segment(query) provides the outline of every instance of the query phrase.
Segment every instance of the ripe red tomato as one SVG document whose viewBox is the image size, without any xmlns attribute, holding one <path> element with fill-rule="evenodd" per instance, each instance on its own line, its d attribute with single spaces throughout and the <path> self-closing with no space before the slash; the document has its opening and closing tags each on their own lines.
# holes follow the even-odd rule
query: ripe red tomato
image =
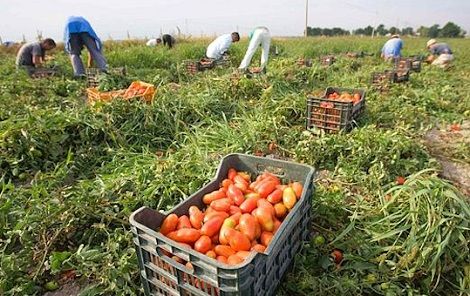
<svg viewBox="0 0 470 296">
<path fill-rule="evenodd" d="M 171 232 L 175 230 L 177 226 L 178 222 L 178 216 L 175 214 L 170 214 L 164 219 L 162 224 L 160 228 L 160 233 L 163 233 L 161 234 L 166 235 Z"/>
</svg>

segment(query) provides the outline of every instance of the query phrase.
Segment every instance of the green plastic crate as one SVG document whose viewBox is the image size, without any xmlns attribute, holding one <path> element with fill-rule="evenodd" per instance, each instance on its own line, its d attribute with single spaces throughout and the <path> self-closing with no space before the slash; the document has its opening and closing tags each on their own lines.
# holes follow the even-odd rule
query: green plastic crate
<svg viewBox="0 0 470 296">
<path fill-rule="evenodd" d="M 131 229 L 133 233 L 140 268 L 142 284 L 146 295 L 198 295 L 202 296 L 227 295 L 274 295 L 279 284 L 294 259 L 295 255 L 300 249 L 303 241 L 308 238 L 311 215 L 311 205 L 314 189 L 313 180 L 315 171 L 313 167 L 307 165 L 284 161 L 241 154 L 230 154 L 222 159 L 214 179 L 201 189 L 179 204 L 171 211 L 163 214 L 147 207 L 143 207 L 135 211 L 130 217 Z M 194 250 L 186 248 L 164 236 L 156 231 L 168 214 L 174 213 L 179 216 L 188 213 L 189 207 L 195 205 L 201 208 L 205 207 L 202 200 L 204 195 L 219 188 L 220 182 L 226 178 L 229 168 L 234 168 L 239 171 L 246 171 L 255 176 L 267 170 L 279 177 L 285 182 L 292 181 L 302 182 L 304 189 L 301 197 L 285 219 L 276 233 L 265 253 L 253 252 L 243 263 L 234 266 L 221 263 Z M 189 269 L 184 265 L 178 263 L 166 255 L 167 251 L 192 264 L 193 269 Z"/>
</svg>

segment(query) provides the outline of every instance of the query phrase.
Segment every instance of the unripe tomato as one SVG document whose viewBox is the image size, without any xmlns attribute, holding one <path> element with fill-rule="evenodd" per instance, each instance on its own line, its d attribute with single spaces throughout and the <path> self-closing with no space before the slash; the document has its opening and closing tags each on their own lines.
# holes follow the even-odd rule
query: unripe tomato
<svg viewBox="0 0 470 296">
<path fill-rule="evenodd" d="M 288 210 L 292 209 L 297 201 L 297 199 L 294 190 L 290 187 L 288 187 L 284 189 L 283 194 L 283 202 L 286 207 Z"/>
</svg>

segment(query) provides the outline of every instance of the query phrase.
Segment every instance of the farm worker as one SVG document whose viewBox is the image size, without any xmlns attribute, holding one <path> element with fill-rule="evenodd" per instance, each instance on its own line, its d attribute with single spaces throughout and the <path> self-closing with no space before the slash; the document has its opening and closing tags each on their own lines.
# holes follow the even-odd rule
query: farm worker
<svg viewBox="0 0 470 296">
<path fill-rule="evenodd" d="M 258 47 L 260 46 L 262 47 L 261 62 L 260 69 L 264 71 L 268 61 L 271 38 L 269 30 L 265 27 L 256 27 L 253 31 L 249 33 L 249 38 L 250 42 L 248 48 L 244 57 L 239 67 L 239 69 L 244 71 L 248 68 L 255 53 Z"/>
<path fill-rule="evenodd" d="M 171 49 L 176 42 L 176 39 L 172 36 L 168 34 L 165 34 L 161 37 L 163 38 L 156 38 L 148 40 L 146 44 L 148 46 L 154 47 L 161 44 L 163 39 L 163 44 L 164 46 L 168 46 Z"/>
<path fill-rule="evenodd" d="M 168 46 L 170 49 L 172 48 L 176 41 L 174 37 L 168 34 L 164 34 L 162 37 L 163 43 L 164 46 Z"/>
<path fill-rule="evenodd" d="M 439 43 L 434 39 L 430 39 L 427 43 L 427 49 L 430 51 L 431 55 L 427 60 L 432 61 L 432 65 L 434 65 L 438 66 L 442 68 L 446 68 L 454 58 L 451 50 L 447 43 Z"/>
<path fill-rule="evenodd" d="M 101 41 L 98 37 L 88 21 L 82 17 L 71 16 L 67 20 L 64 33 L 64 41 L 65 51 L 69 53 L 74 72 L 74 76 L 79 77 L 85 74 L 84 66 L 80 56 L 82 50 L 84 46 L 88 49 L 91 58 L 98 68 L 104 72 L 106 69 L 106 61 L 102 53 L 102 45 Z"/>
<path fill-rule="evenodd" d="M 234 32 L 230 34 L 225 34 L 220 36 L 210 43 L 211 44 L 207 47 L 206 54 L 208 58 L 217 60 L 221 59 L 223 55 L 228 53 L 228 50 L 232 44 L 232 43 L 240 41 L 240 37 L 238 32 Z"/>
<path fill-rule="evenodd" d="M 154 47 L 161 43 L 161 39 L 159 38 L 151 38 L 153 39 L 149 39 L 146 43 L 146 46 L 153 47 Z"/>
<path fill-rule="evenodd" d="M 381 56 L 383 58 L 388 61 L 389 60 L 393 60 L 393 59 L 401 57 L 401 50 L 403 46 L 403 42 L 400 38 L 398 34 L 395 34 L 391 36 L 391 37 L 384 45 L 382 49 Z"/>
<path fill-rule="evenodd" d="M 56 47 L 56 44 L 54 40 L 50 38 L 47 38 L 40 42 L 27 43 L 23 45 L 18 52 L 16 60 L 16 66 L 18 70 L 22 68 L 26 70 L 30 76 L 34 74 L 35 70 L 43 64 L 45 59 L 45 52 L 52 49 Z"/>
</svg>

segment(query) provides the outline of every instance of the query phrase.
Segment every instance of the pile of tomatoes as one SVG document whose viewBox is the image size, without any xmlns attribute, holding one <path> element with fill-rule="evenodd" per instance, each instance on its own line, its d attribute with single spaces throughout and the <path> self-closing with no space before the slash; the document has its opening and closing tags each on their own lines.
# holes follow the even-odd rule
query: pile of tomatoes
<svg viewBox="0 0 470 296">
<path fill-rule="evenodd" d="M 340 94 L 337 92 L 333 92 L 327 96 L 327 99 L 329 99 L 342 102 L 352 102 L 355 104 L 357 104 L 361 99 L 361 94 L 359 93 L 354 93 L 352 96 L 350 93 L 346 92 L 344 92 Z"/>
<path fill-rule="evenodd" d="M 132 98 L 144 94 L 148 88 L 148 86 L 146 86 L 139 84 L 135 83 L 137 84 L 133 84 L 125 91 L 124 98 L 127 99 Z"/>
<path fill-rule="evenodd" d="M 204 195 L 203 202 L 207 207 L 202 210 L 195 206 L 190 207 L 187 215 L 183 215 L 179 217 L 175 214 L 167 215 L 158 231 L 169 238 L 189 248 L 193 249 L 225 264 L 234 265 L 241 263 L 249 256 L 252 251 L 264 252 L 284 219 L 300 198 L 304 187 L 297 181 L 284 186 L 278 177 L 270 173 L 266 172 L 258 176 L 255 181 L 251 183 L 251 176 L 245 172 L 238 172 L 232 168 L 228 172 L 228 177 L 222 181 L 218 190 Z"/>
</svg>

